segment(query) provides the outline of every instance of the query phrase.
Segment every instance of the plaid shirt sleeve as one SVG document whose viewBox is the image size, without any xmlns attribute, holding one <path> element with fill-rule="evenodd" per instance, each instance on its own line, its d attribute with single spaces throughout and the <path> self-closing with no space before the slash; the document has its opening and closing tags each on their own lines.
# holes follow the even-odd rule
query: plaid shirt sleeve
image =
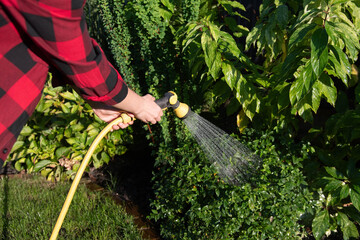
<svg viewBox="0 0 360 240">
<path fill-rule="evenodd" d="M 56 80 L 61 84 L 70 83 L 80 89 L 82 97 L 88 100 L 103 102 L 108 105 L 113 105 L 123 100 L 127 95 L 128 89 L 117 70 L 109 63 L 100 47 L 89 35 L 83 13 L 84 0 L 0 0 L 0 70 L 2 74 L 0 82 L 0 161 L 5 160 L 18 135 L 39 101 L 49 67 L 59 73 L 61 77 Z"/>
</svg>

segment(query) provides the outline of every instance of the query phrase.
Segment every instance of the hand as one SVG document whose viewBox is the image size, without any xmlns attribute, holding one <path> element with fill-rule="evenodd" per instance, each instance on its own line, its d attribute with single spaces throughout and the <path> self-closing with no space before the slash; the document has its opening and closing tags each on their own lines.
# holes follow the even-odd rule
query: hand
<svg viewBox="0 0 360 240">
<path fill-rule="evenodd" d="M 124 112 L 119 111 L 119 109 L 104 104 L 100 102 L 90 102 L 91 101 L 88 102 L 93 109 L 94 113 L 102 120 L 109 123 L 119 117 Z M 115 130 L 124 129 L 129 126 L 133 124 L 133 121 L 126 123 L 119 123 L 118 125 L 114 125 L 112 128 Z M 134 118 L 134 115 L 130 113 L 126 113 L 132 118 Z"/>
<path fill-rule="evenodd" d="M 148 94 L 147 94 L 143 96 L 142 97 L 143 103 L 138 106 L 137 111 L 134 112 L 135 117 L 140 120 L 146 123 L 150 122 L 150 123 L 154 124 L 159 121 L 161 120 L 161 116 L 163 115 L 162 109 L 155 103 L 155 99 L 152 95 Z"/>
<path fill-rule="evenodd" d="M 155 98 L 149 94 L 142 96 L 140 96 L 134 92 L 129 88 L 128 94 L 124 100 L 119 103 L 114 105 L 115 108 L 128 112 L 133 113 L 136 118 L 146 123 L 150 123 L 154 124 L 161 120 L 163 114 L 162 110 L 155 102 Z"/>
</svg>

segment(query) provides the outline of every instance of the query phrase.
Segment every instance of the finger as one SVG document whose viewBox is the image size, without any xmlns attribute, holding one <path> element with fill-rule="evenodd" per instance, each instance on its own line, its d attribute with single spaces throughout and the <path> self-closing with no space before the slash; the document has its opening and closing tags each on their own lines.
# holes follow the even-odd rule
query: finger
<svg viewBox="0 0 360 240">
<path fill-rule="evenodd" d="M 120 128 L 123 129 L 127 128 L 130 124 L 130 122 L 128 123 L 123 123 L 119 124 Z"/>
<path fill-rule="evenodd" d="M 113 125 L 112 128 L 114 130 L 119 130 L 121 128 L 117 125 Z"/>
</svg>

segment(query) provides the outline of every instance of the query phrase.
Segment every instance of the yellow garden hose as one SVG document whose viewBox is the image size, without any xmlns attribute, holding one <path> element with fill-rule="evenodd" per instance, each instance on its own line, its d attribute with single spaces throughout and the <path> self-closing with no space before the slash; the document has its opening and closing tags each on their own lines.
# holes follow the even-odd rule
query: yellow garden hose
<svg viewBox="0 0 360 240">
<path fill-rule="evenodd" d="M 91 157 L 97 146 L 106 134 L 111 130 L 114 125 L 121 123 L 128 123 L 134 120 L 134 118 L 131 118 L 128 114 L 124 113 L 121 116 L 110 123 L 100 132 L 91 145 L 84 158 L 76 174 L 67 196 L 54 228 L 51 236 L 49 240 L 56 240 L 57 237 L 74 195 L 84 172 L 91 158 Z M 182 119 L 186 118 L 191 111 L 189 107 L 185 104 L 178 101 L 177 95 L 173 92 L 169 91 L 161 98 L 155 101 L 162 109 L 171 108 L 173 109 L 176 116 Z"/>
<path fill-rule="evenodd" d="M 121 123 L 127 123 L 135 120 L 125 113 L 124 112 L 121 116 L 110 123 L 100 132 L 91 145 L 84 158 L 78 170 L 74 179 L 63 206 L 56 223 L 51 236 L 49 240 L 56 240 L 61 227 L 70 205 L 79 183 L 86 168 L 90 160 L 93 153 L 97 146 L 106 134 L 111 130 L 114 125 Z"/>
</svg>

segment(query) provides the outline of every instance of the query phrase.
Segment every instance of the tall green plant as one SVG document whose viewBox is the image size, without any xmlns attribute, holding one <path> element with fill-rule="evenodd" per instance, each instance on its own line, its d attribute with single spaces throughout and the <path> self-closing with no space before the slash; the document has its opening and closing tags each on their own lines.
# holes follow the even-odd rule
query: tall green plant
<svg viewBox="0 0 360 240">
<path fill-rule="evenodd" d="M 300 121 L 293 123 L 294 117 L 298 115 L 305 121 L 311 124 L 309 132 L 302 135 L 311 140 L 316 147 L 317 162 L 315 158 L 309 164 L 307 175 L 313 191 L 318 193 L 318 206 L 313 216 L 312 228 L 314 237 L 318 239 L 340 229 L 344 239 L 356 238 L 360 236 L 357 229 L 359 210 L 358 204 L 359 199 L 358 164 L 358 146 L 357 116 L 359 99 L 355 97 L 359 94 L 357 67 L 360 47 L 359 40 L 359 1 L 329 1 L 304 1 L 301 7 L 295 5 L 293 1 L 265 1 L 261 7 L 260 20 L 247 37 L 247 49 L 254 43 L 259 54 L 264 51 L 264 67 L 271 83 L 266 99 L 269 103 L 266 107 L 272 114 L 272 118 L 280 119 L 284 123 L 298 129 Z M 287 11 L 281 16 L 287 16 L 289 24 L 285 26 L 278 21 L 275 25 L 269 19 L 279 19 L 279 13 Z M 326 107 L 326 103 L 333 108 Z"/>
</svg>

